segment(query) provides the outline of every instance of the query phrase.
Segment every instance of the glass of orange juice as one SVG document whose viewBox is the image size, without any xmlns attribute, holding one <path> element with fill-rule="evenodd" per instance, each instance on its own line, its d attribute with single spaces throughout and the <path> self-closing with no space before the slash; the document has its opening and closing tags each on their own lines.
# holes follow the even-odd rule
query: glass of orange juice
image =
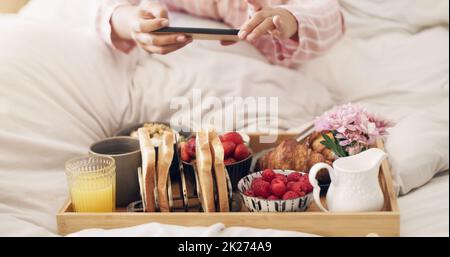
<svg viewBox="0 0 450 257">
<path fill-rule="evenodd" d="M 102 156 L 82 156 L 67 161 L 65 166 L 71 199 L 73 208 L 75 212 L 113 212 L 115 209 L 115 186 L 116 182 L 115 173 L 116 168 L 114 159 L 112 157 Z"/>
</svg>

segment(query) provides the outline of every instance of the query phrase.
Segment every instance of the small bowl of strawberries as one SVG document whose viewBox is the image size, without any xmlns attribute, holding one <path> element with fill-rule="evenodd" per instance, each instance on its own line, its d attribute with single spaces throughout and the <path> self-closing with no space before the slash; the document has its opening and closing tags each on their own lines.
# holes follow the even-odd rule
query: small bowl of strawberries
<svg viewBox="0 0 450 257">
<path fill-rule="evenodd" d="M 225 167 L 228 172 L 231 182 L 232 188 L 236 188 L 239 181 L 249 173 L 252 161 L 253 154 L 249 146 L 249 136 L 240 132 L 228 132 L 220 135 L 219 137 L 222 143 L 224 150 L 224 161 Z M 193 174 L 193 163 L 196 157 L 195 142 L 195 134 L 180 144 L 181 150 L 181 158 L 185 172 Z"/>
<path fill-rule="evenodd" d="M 307 210 L 311 204 L 313 200 L 312 192 L 313 188 L 306 173 L 290 170 L 280 170 L 266 169 L 266 170 L 250 174 L 240 180 L 238 184 L 238 189 L 248 210 L 252 212 L 302 212 Z"/>
</svg>

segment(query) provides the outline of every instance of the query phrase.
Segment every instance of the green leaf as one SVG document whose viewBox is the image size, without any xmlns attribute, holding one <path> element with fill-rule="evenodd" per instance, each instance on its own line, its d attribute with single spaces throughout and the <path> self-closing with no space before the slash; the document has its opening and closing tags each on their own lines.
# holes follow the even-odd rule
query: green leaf
<svg viewBox="0 0 450 257">
<path fill-rule="evenodd" d="M 347 157 L 348 155 L 348 154 L 339 143 L 339 142 L 335 137 L 335 140 L 331 139 L 328 135 L 324 134 L 322 134 L 322 135 L 325 140 L 321 142 L 322 144 L 334 152 L 337 156 L 342 157 Z"/>
</svg>

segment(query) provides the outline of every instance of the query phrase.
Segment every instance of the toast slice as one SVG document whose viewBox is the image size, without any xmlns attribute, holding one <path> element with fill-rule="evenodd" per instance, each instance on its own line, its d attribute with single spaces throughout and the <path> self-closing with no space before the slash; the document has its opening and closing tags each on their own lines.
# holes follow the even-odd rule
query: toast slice
<svg viewBox="0 0 450 257">
<path fill-rule="evenodd" d="M 143 206 L 145 212 L 153 212 L 156 210 L 155 203 L 155 199 L 154 188 L 155 190 L 156 163 L 155 165 L 156 160 L 155 149 L 151 141 L 147 130 L 142 128 L 138 129 L 138 134 L 141 152 L 142 158 L 142 180 L 140 186 L 143 193 Z"/>
<path fill-rule="evenodd" d="M 158 205 L 161 212 L 170 212 L 170 207 L 168 191 L 169 189 L 168 183 L 170 183 L 169 176 L 170 167 L 174 156 L 174 136 L 173 132 L 165 131 L 162 137 L 161 143 L 158 149 L 157 174 Z"/>
<path fill-rule="evenodd" d="M 218 210 L 221 212 L 229 212 L 230 210 L 227 177 L 224 161 L 224 150 L 221 142 L 218 135 L 215 131 L 209 131 L 209 140 L 212 157 L 213 167 L 214 172 L 215 176 L 217 197 L 218 201 Z"/>
<path fill-rule="evenodd" d="M 200 194 L 200 199 L 204 212 L 215 212 L 214 187 L 213 183 L 212 164 L 212 159 L 210 147 L 209 142 L 209 136 L 207 131 L 201 131 L 197 132 L 196 139 L 196 167 L 197 175 L 199 180 Z"/>
</svg>

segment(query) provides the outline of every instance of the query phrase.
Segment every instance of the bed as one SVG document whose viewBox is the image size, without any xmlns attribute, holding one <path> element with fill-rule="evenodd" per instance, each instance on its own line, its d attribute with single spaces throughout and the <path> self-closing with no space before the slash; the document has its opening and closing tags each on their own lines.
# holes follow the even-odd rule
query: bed
<svg viewBox="0 0 450 257">
<path fill-rule="evenodd" d="M 0 236 L 56 236 L 55 214 L 67 199 L 67 187 L 63 170 L 64 161 L 75 155 L 85 154 L 91 142 L 113 135 L 120 128 L 146 120 L 167 120 L 174 111 L 160 106 L 168 106 L 173 97 L 192 97 L 192 88 L 200 88 L 205 96 L 276 96 L 280 99 L 278 127 L 284 130 L 297 130 L 334 105 L 347 102 L 360 102 L 371 110 L 382 113 L 398 123 L 391 131 L 386 143 L 399 196 L 402 236 L 449 236 L 448 111 L 448 61 L 449 52 L 448 19 L 448 1 L 372 1 L 340 0 L 349 27 L 346 37 L 325 56 L 294 70 L 270 66 L 252 46 L 243 43 L 227 48 L 220 47 L 217 42 L 196 42 L 190 47 L 171 55 L 150 57 L 138 51 L 128 56 L 111 50 L 98 39 L 92 27 L 93 1 L 70 1 L 34 0 L 17 14 L 0 15 L 0 163 Z M 177 235 L 233 236 L 254 234 L 271 236 L 290 235 L 304 235 L 285 231 L 258 231 L 247 228 L 225 228 L 219 224 L 210 228 L 196 228 L 192 229 L 152 224 L 140 229 L 148 236 Z M 220 27 L 224 25 L 180 14 L 172 14 L 172 22 L 201 26 Z M 94 231 L 97 235 L 126 234 L 130 231 Z"/>
</svg>

